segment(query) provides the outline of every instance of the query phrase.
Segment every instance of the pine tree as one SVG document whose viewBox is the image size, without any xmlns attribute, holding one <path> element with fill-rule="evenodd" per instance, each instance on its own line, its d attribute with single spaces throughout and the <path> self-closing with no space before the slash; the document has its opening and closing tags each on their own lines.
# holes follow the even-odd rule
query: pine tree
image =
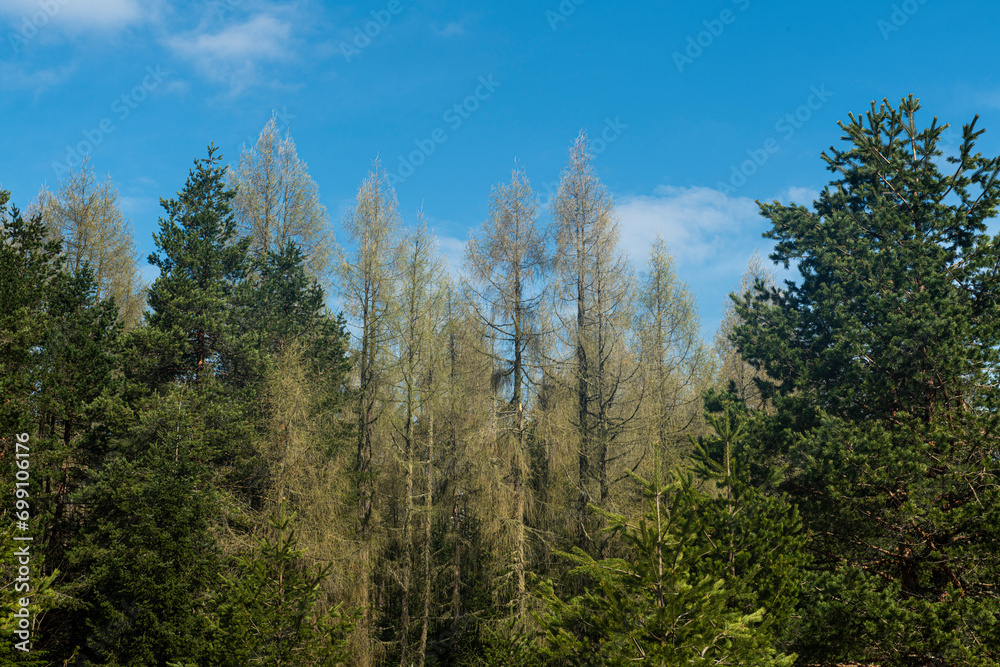
<svg viewBox="0 0 1000 667">
<path fill-rule="evenodd" d="M 0 574 L 6 581 L 0 593 L 0 660 L 4 664 L 44 665 L 47 632 L 37 622 L 41 613 L 52 607 L 58 588 L 52 586 L 51 566 L 45 561 L 45 549 L 41 540 L 29 542 L 13 541 L 15 536 L 22 537 L 27 534 L 15 529 L 13 510 L 28 513 L 27 524 L 32 537 L 41 537 L 38 528 L 46 524 L 43 480 L 45 476 L 43 441 L 38 437 L 39 385 L 45 374 L 45 364 L 39 352 L 56 329 L 50 310 L 53 294 L 62 276 L 61 244 L 54 240 L 38 214 L 25 221 L 17 207 L 8 207 L 10 192 L 0 190 L 0 394 L 0 485 L 10 493 L 0 513 L 4 526 L 0 534 Z M 28 544 L 32 578 L 27 582 L 16 582 L 21 564 L 15 550 Z M 16 486 L 16 474 L 27 464 L 29 486 Z M 25 598 L 30 601 L 27 619 L 15 616 L 23 608 L 19 602 Z M 32 652 L 26 654 L 14 645 L 28 641 Z M 13 632 L 30 630 L 30 637 L 17 636 Z M 23 503 L 28 509 L 18 508 L 15 503 Z M 31 587 L 27 591 L 20 587 L 26 583 Z"/>
<path fill-rule="evenodd" d="M 212 417 L 215 397 L 178 385 L 142 407 L 126 436 L 117 439 L 92 483 L 77 498 L 87 509 L 82 539 L 76 543 L 69 556 L 85 575 L 77 584 L 83 608 L 77 612 L 87 626 L 79 640 L 81 659 L 99 664 L 162 665 L 167 658 L 201 663 L 209 648 L 203 640 L 210 628 L 207 617 L 210 592 L 216 585 L 221 562 L 211 527 L 221 514 L 221 496 L 207 461 L 214 458 L 218 437 Z"/>
<path fill-rule="evenodd" d="M 214 653 L 212 665 L 240 667 L 248 665 L 337 667 L 347 662 L 346 646 L 353 622 L 353 615 L 342 612 L 339 604 L 325 610 L 319 605 L 323 582 L 330 575 L 331 565 L 313 569 L 306 565 L 292 526 L 295 515 L 287 515 L 282 505 L 270 522 L 272 535 L 259 541 L 252 551 L 234 558 L 232 571 L 224 575 L 217 595 L 217 628 L 213 643 Z"/>
<path fill-rule="evenodd" d="M 53 240 L 39 215 L 25 220 L 15 206 L 8 211 L 9 192 L 0 190 L 0 365 L 0 388 L 5 398 L 0 405 L 0 438 L 4 438 L 4 452 L 13 452 L 14 446 L 11 434 L 29 430 L 36 413 L 31 404 L 32 388 L 38 380 L 39 367 L 32 351 L 41 346 L 52 325 L 48 314 L 47 301 L 63 267 L 60 241 Z"/>
<path fill-rule="evenodd" d="M 196 160 L 185 186 L 176 199 L 160 200 L 168 218 L 160 218 L 160 232 L 153 237 L 159 252 L 149 255 L 149 262 L 160 269 L 160 275 L 149 290 L 148 326 L 165 334 L 169 343 L 158 370 L 158 380 L 176 380 L 195 386 L 207 378 L 233 381 L 232 371 L 239 344 L 232 326 L 232 311 L 237 287 L 246 275 L 249 239 L 237 239 L 235 222 L 231 210 L 231 201 L 236 194 L 225 185 L 225 172 L 216 148 L 210 145 L 207 158 Z"/>
<path fill-rule="evenodd" d="M 552 582 L 542 581 L 538 589 L 546 606 L 539 618 L 544 631 L 536 653 L 543 665 L 689 665 L 704 666 L 728 664 L 790 666 L 796 656 L 777 653 L 759 628 L 766 611 L 758 608 L 749 613 L 727 606 L 731 595 L 724 578 L 702 571 L 701 562 L 716 555 L 716 545 L 703 541 L 702 510 L 709 499 L 695 489 L 692 476 L 677 472 L 672 482 L 639 479 L 645 500 L 644 513 L 636 520 L 603 511 L 611 532 L 622 540 L 628 552 L 625 557 L 596 560 L 578 547 L 562 555 L 577 565 L 570 574 L 585 577 L 585 592 L 566 601 L 556 594 Z M 661 478 L 658 459 L 653 473 Z"/>
<path fill-rule="evenodd" d="M 775 490 L 783 471 L 763 468 L 755 458 L 758 452 L 755 446 L 761 435 L 761 413 L 749 411 L 740 394 L 709 391 L 705 395 L 706 421 L 712 432 L 695 440 L 690 462 L 697 478 L 714 486 L 715 495 L 701 499 L 699 514 L 701 525 L 699 544 L 710 548 L 694 568 L 697 572 L 724 580 L 729 598 L 727 607 L 749 615 L 762 608 L 766 612 L 757 630 L 758 636 L 767 641 L 787 643 L 790 618 L 801 593 L 804 568 L 809 560 L 806 548 L 808 540 L 798 511 L 786 495 Z"/>
<path fill-rule="evenodd" d="M 724 307 L 723 316 L 714 340 L 714 348 L 718 361 L 718 382 L 725 388 L 731 386 L 746 405 L 755 410 L 768 408 L 770 403 L 762 399 L 755 379 L 765 379 L 765 374 L 761 371 L 757 370 L 742 358 L 730 339 L 731 334 L 741 322 L 732 299 L 727 298 Z M 756 251 L 752 255 L 742 276 L 736 293 L 742 295 L 753 290 L 759 280 L 763 289 L 768 290 L 776 284 L 775 271 L 766 265 Z"/>
<path fill-rule="evenodd" d="M 760 205 L 773 227 L 766 235 L 777 242 L 771 258 L 787 266 L 796 261 L 801 280 L 743 296 L 736 309 L 743 321 L 732 336 L 741 355 L 770 377 L 757 380 L 765 399 L 773 396 L 776 413 L 761 441 L 759 459 L 789 466 L 784 488 L 793 495 L 814 538 L 815 574 L 802 600 L 799 648 L 810 659 L 875 661 L 887 666 L 943 661 L 950 665 L 993 664 L 1000 656 L 1000 602 L 995 585 L 1000 577 L 1000 489 L 998 485 L 998 413 L 1000 241 L 986 235 L 986 224 L 1000 205 L 1000 160 L 975 153 L 976 120 L 965 126 L 958 154 L 947 158 L 951 173 L 941 173 L 940 127 L 936 119 L 924 130 L 915 123 L 920 104 L 910 96 L 894 108 L 887 102 L 842 125 L 848 146 L 823 155 L 836 177 L 810 209 L 776 203 Z"/>
<path fill-rule="evenodd" d="M 342 314 L 334 317 L 325 306 L 325 293 L 318 280 L 308 275 L 306 253 L 293 241 L 289 241 L 278 249 L 269 251 L 259 269 L 259 279 L 252 284 L 247 283 L 243 292 L 243 325 L 256 333 L 258 353 L 262 355 L 278 355 L 290 345 L 299 345 L 314 363 L 316 372 L 328 371 L 341 376 L 348 371 L 346 358 L 347 346 L 346 322 Z"/>
<path fill-rule="evenodd" d="M 56 581 L 61 604 L 46 615 L 46 645 L 53 647 L 80 640 L 83 625 L 78 610 L 78 583 L 85 574 L 69 555 L 83 539 L 88 511 L 86 502 L 80 502 L 93 483 L 95 473 L 104 462 L 113 434 L 130 415 L 121 395 L 119 342 L 123 323 L 118 320 L 119 312 L 113 299 L 98 300 L 98 286 L 86 264 L 76 275 L 62 273 L 52 284 L 47 307 L 51 326 L 36 355 L 40 366 L 36 393 L 37 421 L 32 433 L 36 448 L 34 477 L 42 487 L 31 496 L 39 527 L 34 548 L 44 550 L 46 569 L 50 572 L 60 571 Z"/>
</svg>

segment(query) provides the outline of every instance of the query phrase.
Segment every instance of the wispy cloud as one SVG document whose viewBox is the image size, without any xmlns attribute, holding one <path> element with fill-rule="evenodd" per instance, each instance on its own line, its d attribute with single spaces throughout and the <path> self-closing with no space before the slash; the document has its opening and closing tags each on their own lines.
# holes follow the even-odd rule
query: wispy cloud
<svg viewBox="0 0 1000 667">
<path fill-rule="evenodd" d="M 688 187 L 658 186 L 652 195 L 629 196 L 618 200 L 615 206 L 621 220 L 621 233 L 622 245 L 637 264 L 644 264 L 650 245 L 657 235 L 662 236 L 679 263 L 691 265 L 703 265 L 726 254 L 738 237 L 759 235 L 764 226 L 754 201 L 746 197 L 735 197 L 708 187 Z"/>
<path fill-rule="evenodd" d="M 167 38 L 166 44 L 177 55 L 193 62 L 203 76 L 215 80 L 227 82 L 231 87 L 234 94 L 257 82 L 259 63 L 284 60 L 292 56 L 291 42 L 291 25 L 270 15 L 258 14 L 241 23 L 231 25 L 217 32 L 196 31 Z"/>
<path fill-rule="evenodd" d="M 467 247 L 467 240 L 449 236 L 438 236 L 437 239 L 439 252 L 444 259 L 447 267 L 452 277 L 457 277 L 462 275 L 464 259 Z"/>
<path fill-rule="evenodd" d="M 143 7 L 138 0 L 50 0 L 46 3 L 39 0 L 0 0 L 0 13 L 6 16 L 15 30 L 20 30 L 26 21 L 40 30 L 48 26 L 58 27 L 67 32 L 77 32 L 89 30 L 116 30 L 141 22 L 144 15 Z"/>
<path fill-rule="evenodd" d="M 31 69 L 24 66 L 0 62 L 0 87 L 6 90 L 13 90 L 17 89 L 33 91 L 36 100 L 43 93 L 50 88 L 57 86 L 67 80 L 73 75 L 77 68 L 75 64 L 69 64 L 51 68 Z"/>
<path fill-rule="evenodd" d="M 465 34 L 465 27 L 459 22 L 453 22 L 455 21 L 447 23 L 443 28 L 435 28 L 435 33 L 440 36 L 444 37 L 457 36 L 461 36 Z"/>
<path fill-rule="evenodd" d="M 811 209 L 813 203 L 821 196 L 819 191 L 811 188 L 799 187 L 790 187 L 779 200 L 784 203 L 804 206 Z"/>
</svg>

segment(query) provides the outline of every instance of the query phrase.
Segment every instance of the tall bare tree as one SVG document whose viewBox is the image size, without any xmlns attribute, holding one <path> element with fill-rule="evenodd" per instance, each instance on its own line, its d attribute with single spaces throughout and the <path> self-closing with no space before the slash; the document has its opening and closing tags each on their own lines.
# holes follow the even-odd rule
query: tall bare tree
<svg viewBox="0 0 1000 667">
<path fill-rule="evenodd" d="M 508 389 L 509 399 L 500 399 L 496 411 L 499 441 L 506 445 L 509 464 L 508 482 L 514 501 L 512 521 L 514 549 L 513 565 L 515 606 L 519 620 L 525 616 L 527 535 L 526 526 L 528 461 L 526 412 L 530 389 L 529 357 L 538 334 L 534 324 L 541 301 L 543 281 L 547 268 L 546 237 L 538 225 L 536 200 L 524 172 L 515 165 L 510 183 L 494 186 L 491 196 L 490 215 L 478 235 L 469 240 L 466 257 L 470 290 L 476 311 L 487 332 L 489 354 L 494 362 L 494 385 L 497 390 Z"/>
<path fill-rule="evenodd" d="M 402 593 L 400 634 L 400 667 L 410 664 L 411 605 L 415 542 L 414 528 L 417 498 L 422 495 L 424 520 L 423 574 L 425 581 L 424 606 L 418 659 L 421 665 L 425 662 L 430 580 L 430 527 L 433 498 L 434 399 L 439 391 L 436 372 L 444 357 L 435 349 L 442 322 L 443 283 L 445 279 L 443 261 L 436 255 L 433 239 L 420 212 L 416 228 L 403 240 L 399 255 L 399 273 L 398 296 L 392 324 L 396 343 L 398 392 L 401 408 L 395 434 L 404 480 L 401 583 Z M 415 481 L 421 465 L 421 458 L 426 459 L 424 493 L 415 493 Z M 420 435 L 424 441 L 424 447 L 419 446 Z"/>
<path fill-rule="evenodd" d="M 278 251 L 293 239 L 306 253 L 308 273 L 325 284 L 330 270 L 332 237 L 325 207 L 320 203 L 317 185 L 309 174 L 306 164 L 298 157 L 295 144 L 289 132 L 281 137 L 276 118 L 274 114 L 263 128 L 254 146 L 244 146 L 239 162 L 229 173 L 230 185 L 236 189 L 233 207 L 241 233 L 252 238 L 251 252 L 258 259 L 264 258 L 269 250 Z"/>
<path fill-rule="evenodd" d="M 657 237 L 650 251 L 648 269 L 642 277 L 634 326 L 640 346 L 647 408 L 644 412 L 653 438 L 657 441 L 661 454 L 678 463 L 676 447 L 683 435 L 701 421 L 701 393 L 712 365 L 709 351 L 701 339 L 699 316 L 693 292 L 677 277 L 673 260 L 662 237 Z"/>
<path fill-rule="evenodd" d="M 393 337 L 391 321 L 397 278 L 397 232 L 400 220 L 395 193 L 380 162 L 376 162 L 359 189 L 354 208 L 346 215 L 344 227 L 356 249 L 351 258 L 340 252 L 339 284 L 343 305 L 355 329 L 356 419 L 356 451 L 354 471 L 358 513 L 356 527 L 359 551 L 356 563 L 363 606 L 368 608 L 359 625 L 356 641 L 365 643 L 358 650 L 365 658 L 364 665 L 372 658 L 372 640 L 375 619 L 368 593 L 370 588 L 376 550 L 376 484 L 375 454 L 385 454 L 387 425 L 383 414 L 391 402 L 387 377 Z"/>
<path fill-rule="evenodd" d="M 631 305 L 630 301 L 634 280 L 628 258 L 618 249 L 619 231 L 612 200 L 592 166 L 593 157 L 586 134 L 582 131 L 571 148 L 569 158 L 551 206 L 558 233 L 554 287 L 555 311 L 571 355 L 569 380 L 576 398 L 573 421 L 578 437 L 578 482 L 577 505 L 581 546 L 592 541 L 587 529 L 587 505 L 595 501 L 606 507 L 613 484 L 626 477 L 623 468 L 635 468 L 637 452 L 626 443 L 626 431 L 638 412 L 639 400 L 626 391 L 626 385 L 635 378 L 638 365 L 627 346 Z"/>
<path fill-rule="evenodd" d="M 139 267 L 139 256 L 135 246 L 131 222 L 121 212 L 119 195 L 108 176 L 103 182 L 98 181 L 88 157 L 78 170 L 70 173 L 60 183 L 56 192 L 43 188 L 33 206 L 32 213 L 40 213 L 52 232 L 63 240 L 63 249 L 67 257 L 67 267 L 72 271 L 77 272 L 86 264 L 90 266 L 97 281 L 99 298 L 113 297 L 119 309 L 119 320 L 132 327 L 138 324 L 145 302 L 145 286 Z"/>
</svg>

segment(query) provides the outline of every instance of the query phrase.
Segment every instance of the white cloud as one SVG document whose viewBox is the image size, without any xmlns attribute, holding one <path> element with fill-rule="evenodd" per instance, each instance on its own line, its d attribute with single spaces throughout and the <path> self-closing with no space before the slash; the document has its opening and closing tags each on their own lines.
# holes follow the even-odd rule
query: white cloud
<svg viewBox="0 0 1000 667">
<path fill-rule="evenodd" d="M 695 295 L 702 314 L 702 332 L 709 337 L 719 324 L 727 294 L 737 286 L 748 261 L 754 250 L 766 258 L 773 244 L 760 236 L 770 225 L 759 214 L 758 206 L 751 198 L 732 196 L 709 187 L 688 187 L 658 186 L 652 194 L 616 198 L 616 210 L 620 219 L 621 245 L 629 254 L 636 268 L 641 270 L 646 266 L 650 247 L 658 234 L 665 239 L 668 252 L 675 258 L 678 277 L 689 284 Z"/>
<path fill-rule="evenodd" d="M 0 0 L 0 13 L 5 14 L 12 19 L 12 27 L 17 31 L 30 33 L 34 30 L 44 30 L 46 26 L 57 26 L 66 32 L 78 32 L 86 30 L 111 30 L 123 28 L 143 20 L 143 8 L 137 0 Z"/>
<path fill-rule="evenodd" d="M 704 265 L 731 253 L 737 240 L 759 235 L 764 228 L 764 223 L 753 200 L 745 197 L 732 197 L 720 191 L 705 187 L 688 187 L 658 186 L 652 195 L 629 196 L 616 201 L 616 209 L 621 221 L 621 245 L 637 264 L 644 264 L 650 246 L 657 236 L 662 236 L 679 264 Z"/>
<path fill-rule="evenodd" d="M 32 90 L 36 99 L 48 89 L 60 85 L 74 74 L 77 68 L 75 64 L 71 64 L 45 69 L 29 70 L 28 68 L 17 65 L 5 63 L 0 63 L 0 83 L 5 90 L 24 89 Z"/>
<path fill-rule="evenodd" d="M 146 285 L 152 285 L 159 276 L 161 270 L 157 267 L 146 263 L 140 262 L 140 271 L 142 278 Z M 143 257 L 143 261 L 147 258 Z"/>
<path fill-rule="evenodd" d="M 446 265 L 452 277 L 457 277 L 461 275 L 467 246 L 467 240 L 446 236 L 438 236 L 437 239 L 439 251 L 443 257 Z"/>
<path fill-rule="evenodd" d="M 198 31 L 168 38 L 165 43 L 179 56 L 191 61 L 209 78 L 228 82 L 235 93 L 256 82 L 258 63 L 285 59 L 291 56 L 290 40 L 291 24 L 268 15 L 259 14 L 242 23 L 230 26 L 218 32 L 210 33 Z"/>
</svg>

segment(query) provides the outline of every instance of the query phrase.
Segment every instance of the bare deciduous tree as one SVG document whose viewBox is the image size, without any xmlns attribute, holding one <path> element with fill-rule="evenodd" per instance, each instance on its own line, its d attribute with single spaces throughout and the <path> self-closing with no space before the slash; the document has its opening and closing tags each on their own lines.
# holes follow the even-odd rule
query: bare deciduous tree
<svg viewBox="0 0 1000 667">
<path fill-rule="evenodd" d="M 612 200 L 592 167 L 593 157 L 586 134 L 581 132 L 570 150 L 569 162 L 562 175 L 551 209 L 559 233 L 553 295 L 556 301 L 555 312 L 572 357 L 568 379 L 576 398 L 573 422 L 578 434 L 578 486 L 577 508 L 581 543 L 589 543 L 593 538 L 587 534 L 587 505 L 596 500 L 606 507 L 612 486 L 625 476 L 624 469 L 634 469 L 642 452 L 626 442 L 626 432 L 637 413 L 640 401 L 625 388 L 636 375 L 638 364 L 627 345 L 631 311 L 630 299 L 634 280 L 628 259 L 618 248 L 619 233 Z"/>
<path fill-rule="evenodd" d="M 537 207 L 535 197 L 523 172 L 515 166 L 510 183 L 493 187 L 489 218 L 484 224 L 478 236 L 469 240 L 466 258 L 473 305 L 486 329 L 490 355 L 493 360 L 493 385 L 499 391 L 507 387 L 510 399 L 501 399 L 497 405 L 498 439 L 508 446 L 509 484 L 514 503 L 511 521 L 514 533 L 514 597 L 518 618 L 525 617 L 527 536 L 525 525 L 528 466 L 526 440 L 526 412 L 530 387 L 528 358 L 537 336 L 534 322 L 541 300 L 541 287 L 547 265 L 545 236 L 537 224 Z"/>
<path fill-rule="evenodd" d="M 651 431 L 650 435 L 656 440 L 662 454 L 667 454 L 672 463 L 679 463 L 675 445 L 701 420 L 701 395 L 711 368 L 710 353 L 702 341 L 698 311 L 694 296 L 686 284 L 680 281 L 675 272 L 673 260 L 662 237 L 658 237 L 651 248 L 648 267 L 641 281 L 635 322 L 636 336 L 640 345 L 647 408 L 644 412 Z"/>
<path fill-rule="evenodd" d="M 108 177 L 104 182 L 98 182 L 88 158 L 84 160 L 79 170 L 68 174 L 55 194 L 44 187 L 32 207 L 32 213 L 40 213 L 52 232 L 63 240 L 63 250 L 67 258 L 67 267 L 75 272 L 89 264 L 97 282 L 99 298 L 114 298 L 119 309 L 119 319 L 129 328 L 138 324 L 145 302 L 145 286 L 139 267 L 139 257 L 134 242 L 131 222 L 121 214 L 119 195 Z"/>
<path fill-rule="evenodd" d="M 232 206 L 242 234 L 252 238 L 251 253 L 258 259 L 263 259 L 269 250 L 278 251 L 289 241 L 293 240 L 305 251 L 309 273 L 323 284 L 327 284 L 331 255 L 331 237 L 327 212 L 320 202 L 316 184 L 308 172 L 307 165 L 298 158 L 296 147 L 289 133 L 280 136 L 276 116 L 272 116 L 261 132 L 256 144 L 244 147 L 238 163 L 229 173 L 230 184 L 237 192 Z"/>
<path fill-rule="evenodd" d="M 393 335 L 391 324 L 397 277 L 396 237 L 400 219 L 395 193 L 380 162 L 376 162 L 359 189 L 354 207 L 347 215 L 343 226 L 357 249 L 350 259 L 340 250 L 339 281 L 341 300 L 355 330 L 356 416 L 356 450 L 354 472 L 358 514 L 356 528 L 359 549 L 357 564 L 365 614 L 358 626 L 356 641 L 365 644 L 358 650 L 370 659 L 373 654 L 374 615 L 369 595 L 377 545 L 375 509 L 378 471 L 375 467 L 376 449 L 380 458 L 386 449 L 387 431 L 384 414 L 389 403 L 387 373 Z"/>
</svg>

